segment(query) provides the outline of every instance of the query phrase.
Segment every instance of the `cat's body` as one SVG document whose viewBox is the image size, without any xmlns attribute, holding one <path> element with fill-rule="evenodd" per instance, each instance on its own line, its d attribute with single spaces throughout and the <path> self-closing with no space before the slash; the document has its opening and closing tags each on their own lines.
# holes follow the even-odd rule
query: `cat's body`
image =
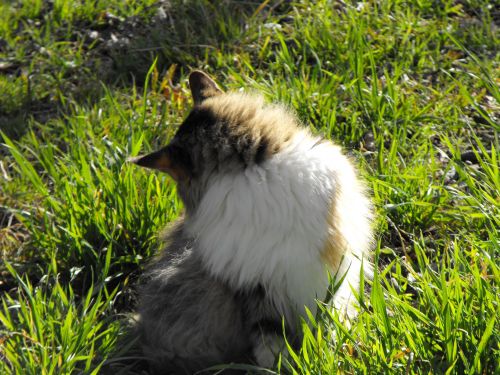
<svg viewBox="0 0 500 375">
<path fill-rule="evenodd" d="M 329 285 L 329 275 L 345 279 L 333 298 L 333 306 L 349 316 L 354 314 L 351 288 L 358 288 L 361 268 L 369 271 L 370 227 L 371 211 L 369 202 L 350 162 L 333 143 L 312 135 L 309 130 L 299 126 L 297 120 L 282 107 L 266 104 L 260 96 L 221 92 L 212 80 L 199 71 L 189 77 L 196 105 L 168 147 L 154 153 L 134 160 L 137 164 L 169 172 L 177 181 L 179 193 L 185 203 L 186 214 L 169 236 L 169 244 L 150 272 L 148 282 L 142 291 L 139 325 L 144 351 L 159 373 L 191 373 L 216 364 L 231 362 L 252 362 L 265 366 L 271 366 L 275 353 L 282 349 L 282 318 L 286 322 L 285 331 L 291 343 L 300 341 L 299 321 L 306 307 L 314 313 L 317 299 L 325 299 Z"/>
</svg>

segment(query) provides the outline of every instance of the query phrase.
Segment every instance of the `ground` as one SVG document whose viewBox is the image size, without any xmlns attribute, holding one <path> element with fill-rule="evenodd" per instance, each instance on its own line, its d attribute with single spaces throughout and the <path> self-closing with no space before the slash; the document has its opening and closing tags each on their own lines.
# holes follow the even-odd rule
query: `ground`
<svg viewBox="0 0 500 375">
<path fill-rule="evenodd" d="M 189 69 L 200 68 L 211 74 L 226 89 L 261 90 L 270 101 L 285 102 L 311 129 L 341 144 L 358 163 L 372 195 L 376 212 L 375 279 L 364 281 L 366 292 L 359 295 L 360 315 L 348 329 L 328 310 L 311 318 L 313 325 L 304 325 L 305 336 L 301 350 L 281 360 L 273 371 L 289 368 L 300 374 L 361 373 L 424 373 L 487 374 L 499 372 L 499 276 L 500 220 L 499 123 L 500 115 L 499 42 L 500 12 L 494 2 L 476 0 L 420 1 L 268 1 L 36 0 L 0 3 L 0 229 L 0 373 L 34 374 L 105 373 L 143 373 L 140 358 L 127 353 L 127 330 L 135 301 L 135 285 L 147 262 L 158 248 L 158 233 L 183 210 L 172 181 L 164 175 L 140 171 L 124 163 L 127 157 L 165 145 L 192 105 L 187 84 Z"/>
</svg>

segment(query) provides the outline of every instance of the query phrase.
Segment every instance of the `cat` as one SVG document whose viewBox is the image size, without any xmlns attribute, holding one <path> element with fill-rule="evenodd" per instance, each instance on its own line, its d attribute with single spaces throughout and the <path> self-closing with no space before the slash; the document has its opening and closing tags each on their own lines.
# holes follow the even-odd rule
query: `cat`
<svg viewBox="0 0 500 375">
<path fill-rule="evenodd" d="M 351 162 L 333 142 L 313 135 L 286 107 L 266 103 L 261 95 L 236 92 L 224 93 L 208 75 L 194 70 L 188 77 L 194 106 L 168 145 L 150 154 L 129 159 L 136 165 L 168 173 L 176 182 L 178 193 L 185 206 L 185 213 L 169 231 L 165 248 L 150 268 L 140 294 L 138 331 L 143 350 L 156 374 L 189 374 L 223 363 L 251 363 L 265 367 L 272 366 L 277 354 L 283 350 L 285 337 L 293 348 L 301 345 L 300 320 L 308 308 L 314 315 L 317 301 L 326 298 L 332 275 L 343 280 L 332 299 L 332 305 L 344 317 L 353 317 L 356 312 L 352 290 L 359 288 L 360 272 L 370 273 L 370 252 L 372 241 L 372 208 L 364 186 Z"/>
</svg>

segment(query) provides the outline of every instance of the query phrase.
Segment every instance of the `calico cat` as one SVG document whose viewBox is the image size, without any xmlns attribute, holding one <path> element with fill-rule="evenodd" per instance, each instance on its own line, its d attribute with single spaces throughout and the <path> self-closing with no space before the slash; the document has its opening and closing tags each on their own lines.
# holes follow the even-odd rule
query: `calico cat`
<svg viewBox="0 0 500 375">
<path fill-rule="evenodd" d="M 329 274 L 345 279 L 333 297 L 333 307 L 347 317 L 355 315 L 351 288 L 358 289 L 360 271 L 370 272 L 371 222 L 372 214 L 370 202 L 351 162 L 333 142 L 315 136 L 282 106 L 267 104 L 260 95 L 235 92 L 224 93 L 211 78 L 201 71 L 193 71 L 189 78 L 194 107 L 169 144 L 158 151 L 130 159 L 137 165 L 168 173 L 177 182 L 179 194 L 185 205 L 185 214 L 170 231 L 165 248 L 148 272 L 139 303 L 139 334 L 144 353 L 156 373 L 167 374 L 194 373 L 214 365 L 231 362 L 252 363 L 265 367 L 272 366 L 276 355 L 284 346 L 284 332 L 292 346 L 300 343 L 300 317 L 304 315 L 306 307 L 314 313 L 317 299 L 325 299 L 329 285 Z"/>
</svg>

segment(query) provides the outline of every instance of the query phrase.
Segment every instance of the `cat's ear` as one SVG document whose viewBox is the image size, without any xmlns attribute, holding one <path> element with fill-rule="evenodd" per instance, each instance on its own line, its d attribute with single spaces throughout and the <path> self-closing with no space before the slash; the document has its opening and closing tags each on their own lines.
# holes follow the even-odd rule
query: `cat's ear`
<svg viewBox="0 0 500 375">
<path fill-rule="evenodd" d="M 192 95 L 195 105 L 202 103 L 205 99 L 222 94 L 223 92 L 217 85 L 208 75 L 201 71 L 195 70 L 190 74 L 189 78 L 189 82 Z"/>
<path fill-rule="evenodd" d="M 127 162 L 133 163 L 139 166 L 160 171 L 169 174 L 173 179 L 177 181 L 185 179 L 187 175 L 186 171 L 173 161 L 170 155 L 168 148 L 166 147 L 149 154 L 132 157 L 128 158 Z"/>
</svg>

